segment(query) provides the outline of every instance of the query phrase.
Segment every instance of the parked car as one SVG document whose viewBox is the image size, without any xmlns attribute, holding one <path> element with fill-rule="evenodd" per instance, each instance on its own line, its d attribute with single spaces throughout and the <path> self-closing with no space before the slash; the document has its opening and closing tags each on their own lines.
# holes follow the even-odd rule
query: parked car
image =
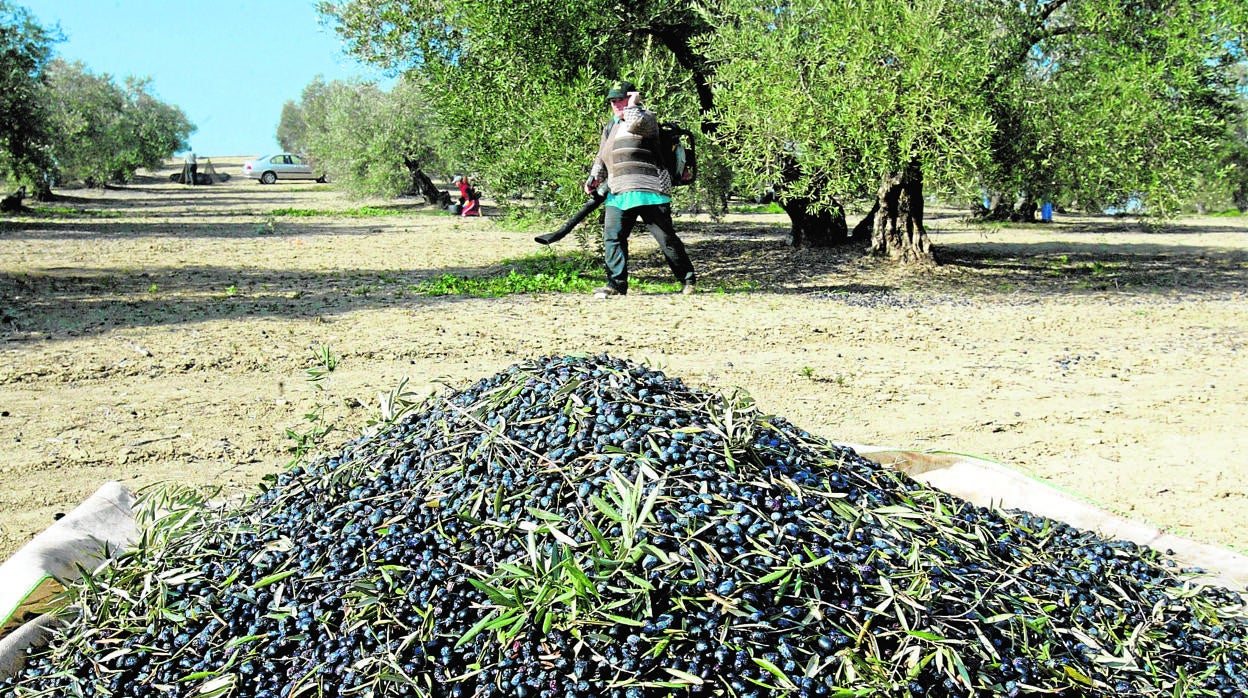
<svg viewBox="0 0 1248 698">
<path fill-rule="evenodd" d="M 323 175 L 316 175 L 311 164 L 300 156 L 289 153 L 280 153 L 273 155 L 268 155 L 247 162 L 243 165 L 242 170 L 244 176 L 251 179 L 257 179 L 263 184 L 272 184 L 279 180 L 314 180 L 318 182 L 325 182 L 327 178 Z"/>
</svg>

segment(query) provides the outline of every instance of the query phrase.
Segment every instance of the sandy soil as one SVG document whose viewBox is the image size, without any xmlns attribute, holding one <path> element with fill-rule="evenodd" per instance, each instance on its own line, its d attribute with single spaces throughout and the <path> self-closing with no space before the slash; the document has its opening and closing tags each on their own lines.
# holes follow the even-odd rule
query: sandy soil
<svg viewBox="0 0 1248 698">
<path fill-rule="evenodd" d="M 827 438 L 863 444 L 961 452 L 1001 461 L 1123 513 L 1181 534 L 1247 551 L 1248 456 L 1248 218 L 1185 219 L 1164 228 L 1146 228 L 1129 219 L 1059 216 L 1052 225 L 989 227 L 968 225 L 957 211 L 937 211 L 928 219 L 941 264 L 930 271 L 870 263 L 856 250 L 796 251 L 784 246 L 784 216 L 739 213 L 719 222 L 688 214 L 677 221 L 702 279 L 699 296 L 641 292 L 610 301 L 572 294 L 521 295 L 500 299 L 434 298 L 413 293 L 410 286 L 435 274 L 490 272 L 502 260 L 540 252 L 529 231 L 514 231 L 488 218 L 463 220 L 430 210 L 416 201 L 351 202 L 326 185 L 296 183 L 265 186 L 235 177 L 225 184 L 191 188 L 168 182 L 170 169 L 116 190 L 66 190 L 58 213 L 0 218 L 0 557 L 6 556 L 105 481 L 115 479 L 135 488 L 167 480 L 245 490 L 290 461 L 294 438 L 321 423 L 335 426 L 322 447 L 331 450 L 377 415 L 378 396 L 401 385 L 417 395 L 482 378 L 529 356 L 600 351 L 643 362 L 705 389 L 746 389 L 765 409 Z M 633 245 L 635 278 L 670 281 L 652 242 L 642 234 Z M 347 211 L 364 203 L 399 209 L 399 216 L 274 216 L 282 208 Z M 337 367 L 315 384 L 306 373 L 326 347 Z M 237 173 L 238 160 L 213 159 L 217 170 Z M 555 253 L 574 249 L 570 238 Z"/>
</svg>

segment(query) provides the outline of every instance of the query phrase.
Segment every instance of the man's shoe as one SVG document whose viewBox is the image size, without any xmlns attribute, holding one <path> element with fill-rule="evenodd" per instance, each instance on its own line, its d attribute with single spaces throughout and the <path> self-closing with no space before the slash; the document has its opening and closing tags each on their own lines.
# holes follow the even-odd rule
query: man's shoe
<svg viewBox="0 0 1248 698">
<path fill-rule="evenodd" d="M 597 298 L 607 298 L 609 297 L 625 295 L 626 293 L 614 287 L 608 285 L 606 286 L 600 287 L 594 290 L 594 296 Z"/>
<path fill-rule="evenodd" d="M 682 285 L 680 293 L 683 295 L 693 295 L 696 293 L 696 289 L 695 282 L 690 281 L 682 282 Z"/>
</svg>

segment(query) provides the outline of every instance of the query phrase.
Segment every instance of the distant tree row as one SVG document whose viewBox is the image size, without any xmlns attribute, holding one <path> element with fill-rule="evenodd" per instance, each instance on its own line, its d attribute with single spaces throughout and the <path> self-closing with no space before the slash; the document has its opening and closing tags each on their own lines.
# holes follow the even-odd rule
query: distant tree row
<svg viewBox="0 0 1248 698">
<path fill-rule="evenodd" d="M 150 80 L 127 77 L 120 86 L 108 74 L 94 75 L 84 64 L 51 57 L 56 35 L 38 23 L 28 10 L 0 0 L 0 175 L 8 181 L 31 187 L 38 198 L 50 198 L 53 185 L 79 181 L 91 186 L 128 181 L 140 168 L 154 168 L 186 145 L 186 139 L 195 129 L 180 109 L 162 102 L 150 93 Z"/>
<path fill-rule="evenodd" d="M 1135 201 L 1160 214 L 1201 198 L 1244 196 L 1244 74 L 1248 5 L 1240 0 L 1028 0 L 1002 3 L 995 0 L 783 0 L 766 4 L 751 0 L 476 0 L 323 0 L 317 7 L 337 28 L 355 56 L 420 84 L 420 113 L 437 115 L 436 150 L 447 162 L 470 167 L 496 195 L 533 194 L 572 208 L 596 144 L 606 83 L 620 76 L 641 85 L 646 103 L 666 117 L 701 127 L 699 197 L 710 206 L 732 192 L 774 189 L 792 221 L 792 245 L 823 246 L 861 239 L 880 257 L 921 261 L 932 259 L 923 219 L 923 201 L 930 195 L 977 205 L 980 215 L 1030 219 L 1041 201 L 1093 212 Z"/>
</svg>

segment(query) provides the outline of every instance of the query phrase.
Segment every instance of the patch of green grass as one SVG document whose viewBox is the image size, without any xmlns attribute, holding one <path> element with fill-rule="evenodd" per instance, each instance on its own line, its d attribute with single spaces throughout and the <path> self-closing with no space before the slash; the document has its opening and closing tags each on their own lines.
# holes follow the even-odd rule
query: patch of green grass
<svg viewBox="0 0 1248 698">
<path fill-rule="evenodd" d="M 576 293 L 587 292 L 605 282 L 605 276 L 598 261 L 586 254 L 576 253 L 560 258 L 548 252 L 515 260 L 505 260 L 494 273 L 477 277 L 466 277 L 453 274 L 443 274 L 412 286 L 411 291 L 432 296 L 461 295 L 479 297 L 499 297 L 519 293 L 536 293 L 553 292 Z"/>
<path fill-rule="evenodd" d="M 1061 276 L 1070 269 L 1069 264 L 1069 256 L 1064 254 L 1050 259 L 1047 264 L 1046 274 L 1052 276 Z"/>
<path fill-rule="evenodd" d="M 504 260 L 491 273 L 470 277 L 453 274 L 444 274 L 407 287 L 411 292 L 431 296 L 446 296 L 499 297 L 521 293 L 587 293 L 605 283 L 605 275 L 600 257 L 577 251 L 570 254 L 555 256 L 551 251 L 513 260 Z M 653 282 L 633 276 L 630 280 L 630 294 L 662 294 L 679 292 L 681 284 L 674 282 Z M 759 284 L 748 280 L 729 284 L 699 285 L 700 294 L 755 291 Z"/>
<path fill-rule="evenodd" d="M 777 203 L 773 201 L 767 204 L 759 205 L 734 205 L 731 210 L 736 213 L 780 214 L 785 213 L 784 209 Z"/>
<path fill-rule="evenodd" d="M 330 215 L 330 212 L 321 210 L 311 209 L 300 209 L 287 207 L 287 208 L 274 209 L 267 214 L 268 218 L 279 217 L 307 217 L 323 215 Z"/>
<path fill-rule="evenodd" d="M 1108 275 L 1112 266 L 1117 266 L 1115 265 L 1108 265 L 1099 261 L 1095 260 L 1084 266 L 1093 277 L 1099 277 Z"/>
<path fill-rule="evenodd" d="M 378 217 L 402 215 L 414 213 L 414 211 L 402 208 L 384 208 L 369 206 L 361 206 L 356 208 L 339 210 L 305 209 L 289 207 L 271 210 L 267 215 L 271 217 L 312 217 L 316 216 L 337 217 Z"/>
<path fill-rule="evenodd" d="M 503 209 L 499 224 L 509 230 L 525 233 L 538 232 L 548 232 L 556 228 L 566 218 L 554 214 L 548 205 L 540 204 L 534 207 L 522 206 L 509 206 Z M 591 220 L 597 219 L 591 215 Z M 587 223 L 583 225 L 591 225 Z"/>
<path fill-rule="evenodd" d="M 368 206 L 363 206 L 344 210 L 337 214 L 350 217 L 380 217 L 402 215 L 412 212 L 402 208 L 383 208 Z"/>
<path fill-rule="evenodd" d="M 124 212 L 113 210 L 79 209 L 61 206 L 38 205 L 29 207 L 35 216 L 53 216 L 62 217 L 69 216 L 99 218 L 119 218 L 125 216 Z"/>
</svg>

